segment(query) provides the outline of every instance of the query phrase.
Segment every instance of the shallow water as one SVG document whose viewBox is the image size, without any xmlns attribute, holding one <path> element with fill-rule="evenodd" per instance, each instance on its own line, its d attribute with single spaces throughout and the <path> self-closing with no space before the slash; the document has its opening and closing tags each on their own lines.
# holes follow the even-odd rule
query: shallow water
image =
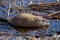
<svg viewBox="0 0 60 40">
<path fill-rule="evenodd" d="M 23 35 L 23 33 L 25 31 L 21 32 L 21 31 L 19 32 L 19 31 L 16 31 L 16 29 L 13 28 L 12 26 L 4 24 L 2 22 L 0 22 L 0 32 L 2 34 L 0 38 L 0 40 L 2 38 L 2 40 L 3 40 L 2 36 L 4 36 L 4 34 L 3 33 L 5 33 L 5 34 L 14 34 L 15 36 L 12 36 L 9 40 L 13 40 L 14 39 L 14 40 L 16 40 L 17 37 L 17 35 L 20 35 L 21 40 L 25 40 L 25 39 L 23 39 L 23 37 L 21 37 Z M 45 34 L 47 34 L 50 35 L 51 34 L 53 35 L 57 31 L 57 32 L 60 32 L 60 20 L 57 21 L 56 23 L 56 20 L 50 20 L 50 26 L 51 26 L 46 32 Z M 25 33 L 26 35 L 28 35 L 28 36 L 41 36 L 41 34 L 40 31 L 38 29 L 37 30 L 31 30 Z M 2 18 L 6 18 L 7 14 L 6 12 L 2 11 L 2 8 L 0 7 L 0 14 Z M 15 14 L 10 15 L 10 17 L 14 17 L 14 16 L 17 16 Z M 52 0 L 48 0 L 48 2 L 52 2 Z M 8 10 L 8 7 L 7 6 L 5 10 Z M 41 14 L 45 14 L 43 12 L 40 12 Z M 53 0 L 55 2 L 55 0 Z M 13 39 L 11 39 L 12 37 Z M 27 29 L 28 30 L 28 29 Z M 53 31 L 53 32 L 52 31 Z M 18 36 L 19 37 L 19 36 Z M 13 38 L 14 37 L 14 38 Z"/>
</svg>

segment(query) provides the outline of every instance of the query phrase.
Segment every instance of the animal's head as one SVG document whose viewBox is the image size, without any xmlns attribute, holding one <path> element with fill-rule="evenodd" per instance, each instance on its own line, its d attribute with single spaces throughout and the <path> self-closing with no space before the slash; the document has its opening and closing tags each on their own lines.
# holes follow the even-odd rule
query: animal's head
<svg viewBox="0 0 60 40">
<path fill-rule="evenodd" d="M 38 22 L 41 27 L 42 25 L 42 29 L 48 30 L 46 29 L 50 28 L 50 20 L 44 18 L 40 16 L 37 16 L 37 19 L 36 19 Z"/>
</svg>

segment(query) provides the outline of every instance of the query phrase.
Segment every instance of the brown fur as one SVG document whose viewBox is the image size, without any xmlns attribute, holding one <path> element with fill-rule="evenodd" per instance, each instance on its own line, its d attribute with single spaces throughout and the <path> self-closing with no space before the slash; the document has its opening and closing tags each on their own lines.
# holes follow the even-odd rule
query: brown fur
<svg viewBox="0 0 60 40">
<path fill-rule="evenodd" d="M 37 16 L 30 14 L 25 13 L 23 14 L 24 13 L 20 14 L 15 17 L 11 19 L 12 23 L 18 26 L 23 26 L 27 27 L 25 26 L 32 27 L 37 27 L 46 26 L 41 23 L 41 20 L 47 20 L 45 19 L 44 18 L 40 16 Z M 48 28 L 48 27 L 47 26 L 47 28 Z"/>
</svg>

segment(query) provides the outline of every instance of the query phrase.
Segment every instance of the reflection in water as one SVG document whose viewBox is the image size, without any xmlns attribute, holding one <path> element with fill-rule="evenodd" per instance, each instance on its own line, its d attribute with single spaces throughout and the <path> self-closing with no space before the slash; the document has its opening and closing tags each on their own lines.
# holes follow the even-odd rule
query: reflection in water
<svg viewBox="0 0 60 40">
<path fill-rule="evenodd" d="M 4 25 L 0 25 L 0 34 L 7 35 L 5 34 L 10 35 L 10 34 L 15 35 L 26 35 L 34 36 L 36 34 L 33 32 L 39 32 L 37 31 L 42 29 L 38 27 L 33 27 L 31 28 L 27 27 L 29 28 L 24 27 L 26 28 L 20 27 L 14 27 L 14 28 L 5 24 Z M 38 31 L 40 32 L 44 34 L 42 31 Z M 2 23 L 2 22 L 1 21 L 1 23 Z M 29 34 L 29 32 L 30 32 L 30 33 Z M 33 35 L 31 35 L 31 34 L 32 34 Z M 42 35 L 42 34 L 41 33 L 41 35 Z"/>
<path fill-rule="evenodd" d="M 44 35 L 45 32 L 44 32 L 44 30 L 40 31 L 40 28 L 17 28 L 17 27 L 16 28 L 13 28 L 14 27 L 8 26 L 8 25 L 0 25 L 0 33 L 2 33 L 2 35 L 0 35 L 0 39 L 5 40 L 6 39 L 7 40 L 8 39 L 8 40 L 13 40 L 14 39 L 14 40 L 29 40 L 30 39 L 31 40 L 31 39 L 34 39 L 35 40 L 37 39 L 37 40 L 39 39 L 40 40 L 41 37 L 44 37 L 44 38 L 42 38 L 43 40 L 48 40 L 48 39 L 51 39 L 52 40 L 52 38 L 51 37 L 47 37 Z M 23 35 L 23 33 L 25 33 L 25 35 L 24 36 L 22 36 Z M 16 31 L 16 30 L 18 30 Z M 22 33 L 22 32 L 24 32 Z M 40 36 L 38 37 L 38 36 Z M 43 35 L 42 34 L 43 34 Z M 37 38 L 36 38 L 37 37 Z M 57 39 L 58 39 L 58 38 Z"/>
<path fill-rule="evenodd" d="M 13 33 L 14 34 L 20 35 L 21 34 L 21 35 L 23 35 L 23 33 L 26 35 L 27 34 L 27 35 L 29 34 L 31 36 L 31 35 L 34 35 L 34 33 L 31 32 L 37 31 L 39 37 L 39 31 L 38 30 L 40 30 L 40 28 L 18 28 L 18 27 L 15 27 L 14 28 L 5 24 L 5 25 L 0 25 L 0 30 L 1 32 L 6 32 L 7 33 L 8 32 L 8 33 Z M 48 29 L 46 33 L 47 35 L 53 35 L 54 33 L 58 33 L 59 34 L 60 31 L 60 28 L 59 25 L 60 25 L 60 20 L 58 20 L 58 22 L 56 23 L 56 20 L 52 20 L 50 21 L 51 24 L 50 25 L 52 26 L 49 28 L 49 30 Z M 20 34 L 18 34 L 20 32 Z M 58 25 L 57 25 L 58 24 Z M 41 32 L 41 31 L 40 31 Z M 30 32 L 30 33 L 29 33 Z M 27 34 L 28 33 L 28 34 Z M 36 35 L 37 35 L 37 34 Z"/>
</svg>

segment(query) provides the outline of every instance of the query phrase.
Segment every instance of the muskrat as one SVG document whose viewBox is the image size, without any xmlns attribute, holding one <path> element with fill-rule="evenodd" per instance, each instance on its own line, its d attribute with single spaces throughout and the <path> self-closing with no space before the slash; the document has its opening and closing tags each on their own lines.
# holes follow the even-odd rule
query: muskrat
<svg viewBox="0 0 60 40">
<path fill-rule="evenodd" d="M 50 24 L 49 20 L 46 19 L 41 16 L 38 16 L 27 13 L 20 13 L 20 14 L 12 18 L 6 19 L 0 18 L 0 22 L 1 21 L 5 23 L 9 23 L 8 24 L 13 27 L 14 30 L 21 32 L 23 32 L 25 36 L 25 34 L 26 32 L 34 30 L 46 30 L 50 28 Z"/>
<path fill-rule="evenodd" d="M 14 25 L 21 27 L 21 26 L 24 27 L 38 27 L 42 28 L 43 26 L 43 28 L 48 29 L 49 27 L 49 20 L 46 19 L 41 16 L 37 16 L 27 13 L 20 13 L 20 14 L 14 17 L 15 18 L 8 19 L 8 23 L 9 22 Z"/>
</svg>

